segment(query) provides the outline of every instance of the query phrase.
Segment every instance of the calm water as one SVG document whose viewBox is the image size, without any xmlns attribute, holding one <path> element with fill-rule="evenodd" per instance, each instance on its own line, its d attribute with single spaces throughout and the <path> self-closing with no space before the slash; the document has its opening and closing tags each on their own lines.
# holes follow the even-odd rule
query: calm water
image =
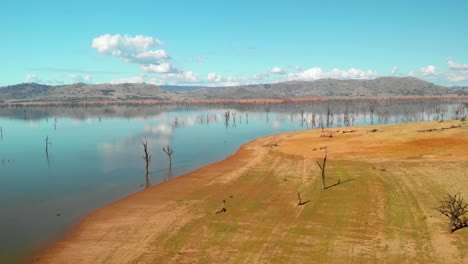
<svg viewBox="0 0 468 264">
<path fill-rule="evenodd" d="M 331 113 L 328 119 L 328 126 L 337 126 L 422 121 L 453 117 L 467 113 L 460 100 L 417 102 L 348 102 L 342 101 L 310 104 L 190 106 L 186 105 L 85 107 L 75 108 L 65 107 L 21 108 L 0 108 L 0 262 L 18 262 L 29 256 L 41 246 L 54 240 L 86 214 L 95 209 L 168 178 L 168 160 L 161 148 L 169 144 L 174 150 L 172 176 L 177 176 L 194 170 L 202 166 L 222 159 L 235 152 L 241 144 L 262 136 L 289 131 L 308 129 L 327 124 L 327 111 Z M 142 158 L 143 150 L 140 139 L 147 140 L 149 150 L 152 156 L 148 181 L 145 176 L 144 162 Z M 46 137 L 49 141 L 46 154 Z M 229 120 L 225 119 L 229 111 Z"/>
</svg>

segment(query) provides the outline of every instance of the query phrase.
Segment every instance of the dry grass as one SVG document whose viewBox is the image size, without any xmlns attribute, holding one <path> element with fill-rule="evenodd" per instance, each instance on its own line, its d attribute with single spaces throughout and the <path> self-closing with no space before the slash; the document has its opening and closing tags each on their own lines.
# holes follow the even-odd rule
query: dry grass
<svg viewBox="0 0 468 264">
<path fill-rule="evenodd" d="M 468 260 L 468 229 L 461 229 L 450 235 L 446 233 L 446 219 L 433 209 L 444 194 L 459 192 L 468 197 L 468 125 L 457 121 L 378 126 L 378 132 L 368 133 L 376 127 L 353 127 L 354 133 L 334 132 L 333 138 L 322 138 L 319 130 L 296 132 L 258 139 L 240 148 L 239 152 L 223 161 L 133 195 L 90 214 L 76 229 L 35 259 L 39 263 L 264 263 L 464 263 Z M 333 185 L 340 179 L 340 184 L 321 191 L 320 171 L 314 161 L 323 158 L 322 146 L 328 146 L 327 185 Z M 304 200 L 311 201 L 301 206 L 297 206 L 297 191 Z M 222 200 L 226 200 L 226 212 L 215 214 L 222 206 Z M 462 127 L 446 130 L 439 128 L 460 124 Z M 416 130 L 439 129 L 433 132 L 420 133 Z M 266 147 L 274 141 L 278 146 Z"/>
</svg>

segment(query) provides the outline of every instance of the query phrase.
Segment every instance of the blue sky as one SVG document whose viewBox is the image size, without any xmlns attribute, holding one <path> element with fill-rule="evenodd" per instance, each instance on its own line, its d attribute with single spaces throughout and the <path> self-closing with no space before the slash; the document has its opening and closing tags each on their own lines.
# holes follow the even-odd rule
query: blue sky
<svg viewBox="0 0 468 264">
<path fill-rule="evenodd" d="M 144 82 L 158 84 L 201 85 L 221 86 L 241 84 L 264 83 L 293 80 L 313 80 L 325 78 L 352 79 L 370 79 L 383 76 L 412 76 L 443 85 L 468 85 L 468 1 L 366 1 L 273 1 L 179 1 L 94 1 L 4 0 L 0 5 L 0 25 L 1 41 L 0 58 L 0 86 L 26 82 L 38 82 L 43 84 Z"/>
</svg>

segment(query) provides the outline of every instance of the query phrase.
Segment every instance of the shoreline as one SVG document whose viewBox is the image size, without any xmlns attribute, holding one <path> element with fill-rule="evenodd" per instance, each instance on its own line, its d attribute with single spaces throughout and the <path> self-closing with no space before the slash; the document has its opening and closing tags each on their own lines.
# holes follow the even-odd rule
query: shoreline
<svg viewBox="0 0 468 264">
<path fill-rule="evenodd" d="M 331 100 L 407 100 L 430 99 L 452 99 L 467 100 L 468 96 L 448 95 L 409 95 L 405 96 L 327 96 L 305 97 L 292 98 L 248 99 L 198 99 L 176 100 L 149 99 L 129 100 L 86 100 L 54 101 L 29 101 L 13 100 L 0 102 L 0 107 L 17 107 L 21 106 L 26 107 L 68 106 L 99 106 L 122 105 L 166 105 L 189 104 L 226 104 L 230 103 L 241 104 L 273 104 L 296 103 L 325 102 Z"/>
<path fill-rule="evenodd" d="M 225 254 L 218 244 L 213 242 L 217 238 L 201 239 L 197 236 L 201 231 L 222 235 L 216 230 L 217 225 L 250 223 L 246 228 L 266 219 L 251 219 L 250 214 L 269 216 L 285 226 L 281 219 L 276 219 L 276 211 L 264 208 L 272 208 L 297 215 L 288 221 L 298 221 L 304 208 L 313 207 L 321 198 L 315 161 L 324 157 L 319 148 L 325 145 L 329 148 L 328 156 L 332 161 L 330 177 L 335 180 L 341 164 L 348 164 L 352 173 L 364 164 L 376 163 L 369 173 L 370 192 L 380 188 L 387 189 L 385 174 L 375 182 L 372 175 L 377 172 L 384 174 L 394 168 L 397 172 L 398 165 L 403 167 L 421 163 L 443 160 L 465 168 L 467 156 L 463 148 L 464 143 L 468 143 L 467 125 L 459 121 L 445 121 L 402 124 L 346 127 L 325 129 L 326 135 L 318 129 L 285 133 L 259 138 L 243 145 L 233 154 L 222 160 L 138 192 L 93 211 L 84 217 L 59 240 L 47 246 L 31 260 L 36 263 L 50 263 L 67 261 L 85 263 L 132 262 L 150 262 L 155 259 L 187 262 L 205 257 L 211 260 L 233 262 L 233 258 Z M 303 192 L 310 198 L 311 204 L 299 208 L 295 206 L 295 191 Z M 357 180 L 345 173 L 341 177 L 345 182 L 338 187 L 351 188 Z M 215 213 L 223 199 L 227 200 L 228 212 L 217 217 Z M 289 201 L 276 200 L 268 196 L 256 197 L 261 193 L 277 192 L 278 197 L 291 197 Z M 445 238 L 438 233 L 440 224 L 444 219 L 429 211 L 437 225 L 436 232 L 432 237 Z M 239 245 L 231 248 L 238 260 L 251 259 L 241 254 L 243 246 Z M 303 175 L 277 176 L 277 171 L 303 173 Z M 394 253 L 377 251 L 383 257 L 397 260 Z M 252 187 L 251 177 L 260 179 L 264 185 Z M 207 255 L 199 250 L 200 242 L 213 252 Z M 467 230 L 460 230 L 462 243 L 468 242 Z M 438 196 L 444 184 L 438 183 L 433 186 Z M 450 252 L 456 251 L 446 240 L 443 246 Z M 271 188 L 271 182 L 284 187 L 284 191 Z M 254 236 L 242 237 L 251 243 L 257 235 L 253 229 Z M 390 198 L 382 193 L 375 194 L 385 200 Z M 250 204 L 260 203 L 264 206 L 252 208 Z M 260 248 L 268 248 L 269 242 L 265 241 Z M 433 128 L 435 132 L 416 132 Z M 381 237 L 386 232 L 376 227 Z M 410 158 L 398 156 L 410 152 Z M 432 142 L 429 148 L 421 142 Z M 313 189 L 314 193 L 306 193 L 307 189 Z M 185 240 L 173 244 L 172 240 Z M 270 235 L 274 228 L 264 233 Z M 411 145 L 400 145 L 409 141 Z M 229 236 L 240 236 L 234 232 Z M 260 250 L 261 255 L 269 251 Z M 237 208 L 231 210 L 231 203 Z M 451 256 L 454 263 L 459 261 Z M 468 184 L 464 191 L 468 194 Z M 437 248 L 432 251 L 442 253 Z M 302 219 L 311 225 L 308 219 Z M 333 160 L 340 160 L 335 165 Z M 327 220 L 334 220 L 332 215 Z M 377 129 L 376 133 L 368 132 Z M 297 164 L 292 167 L 287 164 Z M 288 232 L 282 234 L 287 237 Z"/>
</svg>

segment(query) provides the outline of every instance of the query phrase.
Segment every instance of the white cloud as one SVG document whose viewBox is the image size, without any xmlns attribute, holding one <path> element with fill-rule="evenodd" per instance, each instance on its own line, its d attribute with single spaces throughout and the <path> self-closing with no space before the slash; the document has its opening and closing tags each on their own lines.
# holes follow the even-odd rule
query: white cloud
<svg viewBox="0 0 468 264">
<path fill-rule="evenodd" d="M 427 76 L 428 75 L 437 75 L 438 73 L 436 67 L 433 65 L 429 65 L 426 67 L 424 67 L 420 69 L 420 73 L 423 75 Z"/>
<path fill-rule="evenodd" d="M 109 81 L 109 83 L 113 84 L 130 83 L 147 83 L 157 85 L 170 84 L 174 85 L 186 83 L 192 83 L 198 81 L 199 74 L 192 71 L 185 71 L 187 72 L 169 73 L 159 76 L 156 78 L 149 78 L 143 74 L 135 76 L 117 79 Z"/>
<path fill-rule="evenodd" d="M 145 125 L 144 127 L 144 131 L 148 133 L 150 133 L 154 135 L 171 136 L 172 136 L 173 130 L 170 124 L 162 123 L 161 124 L 155 125 Z"/>
<path fill-rule="evenodd" d="M 262 80 L 269 76 L 270 74 L 267 72 L 263 72 L 261 73 L 255 74 L 253 77 L 253 78 L 255 81 Z"/>
<path fill-rule="evenodd" d="M 110 84 L 114 84 L 129 83 L 143 83 L 144 81 L 144 76 L 142 75 L 137 75 L 139 76 L 128 77 L 124 78 L 116 79 L 109 81 Z"/>
<path fill-rule="evenodd" d="M 415 75 L 414 71 L 410 71 L 408 74 L 408 76 L 412 77 L 416 76 Z"/>
<path fill-rule="evenodd" d="M 33 73 L 29 74 L 27 74 L 25 80 L 26 83 L 36 82 L 40 82 L 40 80 L 39 80 L 37 75 Z"/>
<path fill-rule="evenodd" d="M 89 74 L 57 74 L 53 75 L 49 78 L 45 79 L 41 77 L 41 79 L 37 74 L 33 73 L 31 73 L 26 75 L 25 82 L 28 83 L 32 82 L 50 85 L 60 85 L 76 83 L 81 82 L 86 83 L 90 83 L 92 80 L 92 76 Z"/>
<path fill-rule="evenodd" d="M 394 66 L 392 70 L 391 74 L 394 75 L 398 72 L 398 66 Z"/>
<path fill-rule="evenodd" d="M 329 72 L 324 72 L 320 67 L 316 67 L 297 73 L 291 73 L 287 75 L 288 80 L 315 80 L 327 78 L 340 79 L 369 79 L 377 77 L 379 75 L 375 71 L 369 70 L 366 71 L 354 68 L 347 70 L 341 70 L 336 68 Z"/>
<path fill-rule="evenodd" d="M 447 77 L 449 81 L 456 82 L 467 81 L 468 79 L 468 71 L 456 71 L 458 72 L 450 73 L 449 73 Z"/>
<path fill-rule="evenodd" d="M 163 45 L 163 42 L 155 38 L 147 36 L 139 35 L 134 36 L 117 34 L 115 35 L 105 34 L 93 39 L 91 47 L 103 54 L 110 55 L 121 58 L 126 62 L 130 62 L 142 64 L 160 64 L 161 60 L 165 60 L 170 59 L 169 53 L 161 49 L 157 50 L 149 50 L 153 47 Z"/>
<path fill-rule="evenodd" d="M 147 66 L 142 66 L 141 69 L 145 72 L 163 73 L 176 72 L 178 71 L 170 64 L 166 62 L 162 62 L 160 65 L 151 64 Z"/>
<path fill-rule="evenodd" d="M 186 72 L 173 73 L 169 73 L 161 76 L 161 78 L 166 79 L 164 80 L 169 80 L 185 82 L 195 82 L 198 80 L 199 74 L 196 73 L 192 71 L 184 71 Z"/>
<path fill-rule="evenodd" d="M 460 70 L 468 70 L 468 64 L 459 64 L 450 59 L 449 58 L 448 62 L 447 62 L 450 69 L 453 70 L 459 71 Z"/>
<path fill-rule="evenodd" d="M 138 60 L 142 62 L 147 61 L 151 62 L 152 61 L 166 60 L 170 59 L 170 57 L 168 53 L 164 50 L 161 49 L 154 51 L 147 51 L 140 53 L 134 56 L 138 59 Z"/>
<path fill-rule="evenodd" d="M 86 75 L 76 74 L 69 74 L 68 77 L 73 83 L 81 82 L 86 83 L 90 82 L 92 79 L 91 75 L 87 74 Z"/>
<path fill-rule="evenodd" d="M 276 74 L 285 74 L 286 72 L 282 69 L 279 67 L 276 66 L 272 68 L 270 72 Z"/>
<path fill-rule="evenodd" d="M 210 72 L 207 77 L 206 80 L 216 82 L 221 82 L 222 80 L 222 76 L 214 72 Z"/>
<path fill-rule="evenodd" d="M 158 78 L 150 78 L 145 81 L 145 82 L 150 84 L 157 85 L 163 85 L 164 83 L 164 81 L 162 79 Z"/>
</svg>

